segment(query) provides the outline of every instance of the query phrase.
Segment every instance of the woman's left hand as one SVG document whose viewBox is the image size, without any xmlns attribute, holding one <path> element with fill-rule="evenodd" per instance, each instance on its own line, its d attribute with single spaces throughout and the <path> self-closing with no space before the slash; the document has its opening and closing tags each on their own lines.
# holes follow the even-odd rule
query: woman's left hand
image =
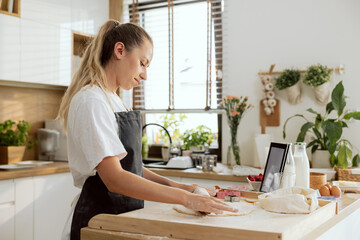
<svg viewBox="0 0 360 240">
<path fill-rule="evenodd" d="M 190 192 L 193 193 L 196 188 L 199 187 L 206 189 L 210 196 L 215 196 L 217 192 L 218 191 L 214 188 L 216 187 L 210 188 L 200 186 L 197 184 L 181 184 L 183 185 L 178 188 L 180 188 Z"/>
</svg>

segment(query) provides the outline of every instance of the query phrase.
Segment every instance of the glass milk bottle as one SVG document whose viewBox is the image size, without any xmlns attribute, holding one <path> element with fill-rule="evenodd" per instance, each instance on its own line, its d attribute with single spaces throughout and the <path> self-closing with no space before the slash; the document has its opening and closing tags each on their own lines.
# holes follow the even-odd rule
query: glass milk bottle
<svg viewBox="0 0 360 240">
<path fill-rule="evenodd" d="M 306 143 L 302 142 L 296 142 L 295 145 L 294 158 L 296 169 L 296 178 L 295 185 L 300 187 L 309 188 L 310 175 L 310 171 L 309 162 L 306 152 Z"/>
<path fill-rule="evenodd" d="M 281 186 L 279 187 L 284 188 L 291 187 L 295 186 L 296 176 L 296 169 L 293 155 L 292 150 L 292 145 L 293 144 L 289 143 L 289 148 L 287 156 L 287 158 L 282 176 L 281 181 Z"/>
</svg>

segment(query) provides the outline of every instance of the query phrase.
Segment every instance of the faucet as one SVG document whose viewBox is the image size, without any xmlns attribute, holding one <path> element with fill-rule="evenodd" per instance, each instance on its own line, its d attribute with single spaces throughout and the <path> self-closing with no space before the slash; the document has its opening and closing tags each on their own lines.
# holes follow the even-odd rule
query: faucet
<svg viewBox="0 0 360 240">
<path fill-rule="evenodd" d="M 169 138 L 170 144 L 170 145 L 172 144 L 172 140 L 170 135 L 167 129 L 163 126 L 159 124 L 155 123 L 147 123 L 149 124 L 145 124 L 142 128 L 143 131 L 147 126 L 151 125 L 155 125 L 160 127 L 165 130 L 165 131 Z"/>
</svg>

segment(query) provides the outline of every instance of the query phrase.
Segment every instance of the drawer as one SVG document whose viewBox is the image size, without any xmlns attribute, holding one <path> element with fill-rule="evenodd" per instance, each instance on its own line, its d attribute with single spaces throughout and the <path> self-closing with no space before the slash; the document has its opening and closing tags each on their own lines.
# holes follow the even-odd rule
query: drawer
<svg viewBox="0 0 360 240">
<path fill-rule="evenodd" d="M 15 201 L 15 187 L 14 180 L 12 179 L 10 180 L 1 180 L 0 183 L 0 204 L 4 203 L 13 202 Z"/>
</svg>

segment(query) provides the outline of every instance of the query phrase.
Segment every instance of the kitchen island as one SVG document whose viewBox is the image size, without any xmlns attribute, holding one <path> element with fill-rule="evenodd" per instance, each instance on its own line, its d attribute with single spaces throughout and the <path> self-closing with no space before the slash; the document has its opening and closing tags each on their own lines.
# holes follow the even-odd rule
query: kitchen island
<svg viewBox="0 0 360 240">
<path fill-rule="evenodd" d="M 328 202 L 317 210 L 310 214 L 280 214 L 268 212 L 258 207 L 250 214 L 246 216 L 226 217 L 210 217 L 206 216 L 200 217 L 183 215 L 174 211 L 172 205 L 164 204 L 127 213 L 118 215 L 112 215 L 100 214 L 91 219 L 88 227 L 82 229 L 82 240 L 109 239 L 318 239 L 336 239 L 336 234 L 340 234 L 341 238 L 337 239 L 359 239 L 360 235 L 358 229 L 358 221 L 360 214 L 360 194 L 344 194 L 338 202 Z"/>
</svg>

